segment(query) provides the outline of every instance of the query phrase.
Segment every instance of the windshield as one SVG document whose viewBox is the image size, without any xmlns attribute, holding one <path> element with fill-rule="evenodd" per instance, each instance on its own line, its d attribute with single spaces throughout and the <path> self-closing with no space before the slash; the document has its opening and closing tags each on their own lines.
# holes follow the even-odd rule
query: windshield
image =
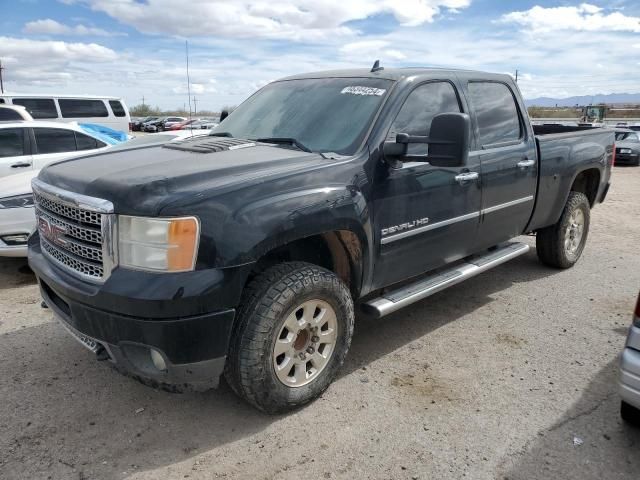
<svg viewBox="0 0 640 480">
<path fill-rule="evenodd" d="M 389 80 L 369 78 L 328 78 L 324 79 L 306 79 L 275 82 L 266 86 L 243 103 L 211 133 L 227 133 L 237 138 L 256 139 L 278 138 L 283 139 L 295 139 L 298 143 L 315 152 L 333 152 L 345 155 L 353 154 L 360 146 L 374 116 L 392 84 Z"/>
<path fill-rule="evenodd" d="M 618 132 L 615 137 L 616 141 L 638 142 L 638 134 L 635 132 Z"/>
</svg>

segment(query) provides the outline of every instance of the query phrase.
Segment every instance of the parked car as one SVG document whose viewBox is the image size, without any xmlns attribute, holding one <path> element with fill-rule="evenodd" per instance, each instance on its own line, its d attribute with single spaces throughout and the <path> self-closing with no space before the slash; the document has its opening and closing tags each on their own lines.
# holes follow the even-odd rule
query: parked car
<svg viewBox="0 0 640 480">
<path fill-rule="evenodd" d="M 155 121 L 159 119 L 159 117 L 157 116 L 148 116 L 143 118 L 137 119 L 134 121 L 132 121 L 131 128 L 132 131 L 141 131 L 145 123 Z"/>
<path fill-rule="evenodd" d="M 640 132 L 627 129 L 616 129 L 616 152 L 615 165 L 631 165 L 640 166 Z"/>
<path fill-rule="evenodd" d="M 0 178 L 0 256 L 27 257 L 27 236 L 36 229 L 36 223 L 31 182 L 38 174 L 40 170 L 30 170 L 21 173 Z M 130 140 L 111 147 L 114 151 L 138 148 L 178 141 L 193 136 L 192 132 L 166 132 L 153 135 L 137 137 Z M 100 160 L 101 157 L 91 156 Z"/>
<path fill-rule="evenodd" d="M 156 120 L 151 121 L 143 123 L 143 130 L 146 132 L 158 132 L 165 131 L 173 125 L 182 122 L 186 120 L 184 117 L 168 116 L 166 117 L 162 117 Z"/>
<path fill-rule="evenodd" d="M 99 124 L 120 131 L 127 132 L 129 128 L 130 116 L 126 105 L 122 99 L 117 97 L 106 97 L 81 95 L 77 96 L 57 95 L 19 94 L 21 95 L 0 94 L 0 104 L 15 105 L 20 105 L 25 107 L 34 120 L 44 120 L 50 122 L 59 122 L 63 123 L 74 122 L 83 122 Z"/>
<path fill-rule="evenodd" d="M 17 105 L 0 105 L 0 122 L 9 121 L 33 121 L 33 119 L 26 109 L 27 108 Z"/>
<path fill-rule="evenodd" d="M 627 422 L 640 427 L 640 294 L 639 294 L 634 312 L 632 324 L 629 330 L 625 347 L 620 358 L 620 394 L 622 399 L 621 404 L 621 416 Z"/>
<path fill-rule="evenodd" d="M 45 167 L 33 183 L 40 228 L 29 240 L 29 264 L 37 276 L 44 300 L 85 346 L 141 380 L 174 389 L 214 387 L 223 372 L 233 390 L 257 408 L 269 412 L 287 411 L 313 400 L 327 388 L 340 369 L 351 343 L 356 305 L 373 317 L 382 317 L 530 251 L 528 244 L 510 240 L 524 233 L 536 233 L 537 255 L 545 265 L 568 269 L 580 259 L 588 236 L 591 209 L 607 195 L 613 159 L 614 131 L 600 128 L 530 126 L 524 101 L 510 75 L 439 69 L 379 69 L 303 74 L 270 83 L 237 108 L 208 135 L 159 146 L 101 154 L 102 160 L 78 159 Z M 84 251 L 74 248 L 74 237 L 90 235 Z M 81 230 L 74 230 L 76 217 L 84 220 Z"/>
<path fill-rule="evenodd" d="M 105 138 L 85 131 L 78 125 L 74 123 L 65 124 L 52 122 L 36 121 L 22 121 L 18 122 L 0 122 L 0 177 L 18 173 L 27 170 L 38 170 L 47 164 L 65 158 L 86 154 L 88 150 L 100 151 L 108 147 L 108 143 Z"/>
<path fill-rule="evenodd" d="M 27 257 L 27 238 L 36 228 L 33 196 L 31 186 L 32 179 L 38 175 L 39 170 L 32 170 L 1 178 L 0 179 L 0 256 Z"/>
<path fill-rule="evenodd" d="M 182 122 L 172 124 L 171 126 L 166 129 L 167 130 L 180 130 L 190 128 L 188 127 L 198 121 L 200 120 L 196 118 L 197 119 L 188 119 Z"/>
</svg>

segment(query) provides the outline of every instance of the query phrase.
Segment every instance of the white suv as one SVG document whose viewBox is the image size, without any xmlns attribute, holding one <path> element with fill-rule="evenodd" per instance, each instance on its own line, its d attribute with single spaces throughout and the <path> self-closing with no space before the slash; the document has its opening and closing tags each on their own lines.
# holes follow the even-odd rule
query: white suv
<svg viewBox="0 0 640 480">
<path fill-rule="evenodd" d="M 0 105 L 0 122 L 11 121 L 33 121 L 33 119 L 25 107 L 18 105 Z"/>
<path fill-rule="evenodd" d="M 92 151 L 100 151 L 109 147 L 106 143 L 90 135 L 76 124 L 63 124 L 54 122 L 34 121 L 22 121 L 18 122 L 0 122 L 0 177 L 34 169 L 37 170 L 54 161 L 88 154 Z"/>
</svg>

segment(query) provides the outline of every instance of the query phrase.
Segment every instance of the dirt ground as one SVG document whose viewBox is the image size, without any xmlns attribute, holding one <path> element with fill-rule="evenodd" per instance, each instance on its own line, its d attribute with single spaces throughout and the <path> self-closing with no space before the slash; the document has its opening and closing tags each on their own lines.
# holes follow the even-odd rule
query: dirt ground
<svg viewBox="0 0 640 480">
<path fill-rule="evenodd" d="M 289 415 L 265 416 L 238 400 L 224 384 L 219 390 L 198 394 L 173 394 L 150 389 L 116 373 L 107 364 L 98 362 L 54 321 L 49 311 L 41 309 L 36 282 L 23 260 L 0 259 L 0 479 L 214 479 L 218 478 L 285 479 L 463 479 L 640 479 L 640 432 L 623 424 L 618 416 L 617 363 L 640 284 L 640 168 L 616 168 L 608 200 L 593 211 L 591 232 L 583 258 L 575 268 L 563 272 L 539 265 L 535 251 L 381 320 L 358 319 L 352 348 L 341 376 L 319 400 Z"/>
</svg>

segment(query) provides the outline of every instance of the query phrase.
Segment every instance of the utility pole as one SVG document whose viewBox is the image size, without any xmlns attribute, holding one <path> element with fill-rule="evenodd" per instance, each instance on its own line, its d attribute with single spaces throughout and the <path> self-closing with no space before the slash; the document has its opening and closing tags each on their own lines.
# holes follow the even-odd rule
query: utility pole
<svg viewBox="0 0 640 480">
<path fill-rule="evenodd" d="M 142 105 L 144 108 L 145 104 L 145 98 L 143 94 L 141 101 L 142 99 Z"/>
<path fill-rule="evenodd" d="M 197 100 L 195 96 L 193 97 L 194 107 L 194 115 L 197 115 Z"/>
<path fill-rule="evenodd" d="M 2 63 L 0 59 L 0 93 L 4 93 L 3 77 L 3 73 L 4 67 L 2 67 Z"/>
</svg>

